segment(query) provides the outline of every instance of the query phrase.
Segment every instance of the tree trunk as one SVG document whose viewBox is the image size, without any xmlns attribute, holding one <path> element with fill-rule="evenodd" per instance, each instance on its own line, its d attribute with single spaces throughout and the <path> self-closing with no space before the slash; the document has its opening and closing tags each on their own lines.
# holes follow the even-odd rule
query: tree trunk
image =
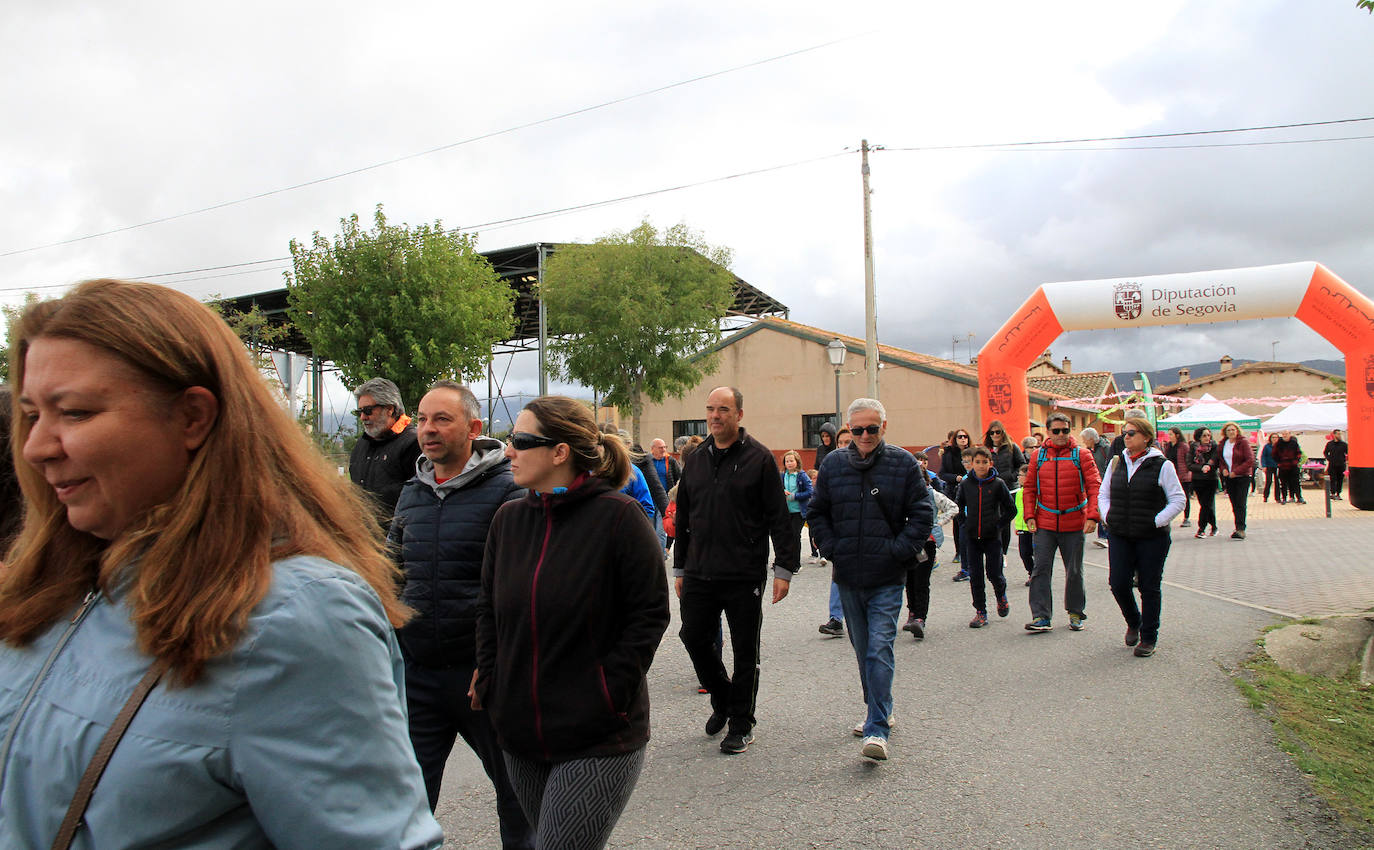
<svg viewBox="0 0 1374 850">
<path fill-rule="evenodd" d="M 642 393 L 642 375 L 637 375 L 633 380 L 630 390 L 631 435 L 633 445 L 642 446 L 641 433 L 641 420 L 643 408 Z"/>
</svg>

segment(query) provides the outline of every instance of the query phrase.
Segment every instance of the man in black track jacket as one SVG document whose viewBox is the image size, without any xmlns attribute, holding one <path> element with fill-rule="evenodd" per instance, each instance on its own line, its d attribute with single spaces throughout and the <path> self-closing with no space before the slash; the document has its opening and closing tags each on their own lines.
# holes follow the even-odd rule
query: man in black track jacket
<svg viewBox="0 0 1374 850">
<path fill-rule="evenodd" d="M 778 467 L 771 452 L 741 428 L 743 397 L 739 390 L 723 386 L 710 392 L 706 410 L 711 439 L 689 454 L 678 486 L 674 559 L 675 590 L 680 600 L 681 622 L 680 635 L 698 677 L 711 694 L 712 714 L 704 729 L 712 736 L 729 724 L 720 750 L 728 754 L 744 752 L 752 741 L 759 670 L 759 640 L 770 537 L 776 554 L 771 598 L 774 604 L 786 597 L 791 579 L 799 566 L 799 537 L 792 532 Z M 734 658 L 732 675 L 728 675 L 714 645 L 722 611 L 729 626 Z"/>
<path fill-rule="evenodd" d="M 445 764 L 459 734 L 479 757 L 496 790 L 502 845 L 506 848 L 533 848 L 533 832 L 511 787 L 504 761 L 487 713 L 472 710 L 467 694 L 476 666 L 476 607 L 481 588 L 481 572 L 490 522 L 501 504 L 525 493 L 515 486 L 502 443 L 482 436 L 479 402 L 469 389 L 450 381 L 440 381 L 422 398 L 417 413 L 417 437 L 423 456 L 416 462 L 417 471 L 401 492 L 388 538 L 405 576 L 402 600 L 416 611 L 416 617 L 397 632 L 406 667 L 406 693 L 411 741 L 422 770 L 431 809 L 437 805 Z"/>
</svg>

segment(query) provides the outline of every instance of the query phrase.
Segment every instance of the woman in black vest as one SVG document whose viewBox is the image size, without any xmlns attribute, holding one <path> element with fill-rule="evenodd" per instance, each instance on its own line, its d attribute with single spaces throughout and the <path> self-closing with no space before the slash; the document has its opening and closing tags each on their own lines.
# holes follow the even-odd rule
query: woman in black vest
<svg viewBox="0 0 1374 850">
<path fill-rule="evenodd" d="M 1135 656 L 1148 657 L 1155 652 L 1160 621 L 1162 577 L 1166 558 L 1171 544 L 1170 523 L 1183 510 L 1185 498 L 1176 470 L 1159 449 L 1152 447 L 1155 434 L 1153 426 L 1145 418 L 1128 417 L 1123 428 L 1124 450 L 1110 461 L 1099 491 L 1099 511 L 1110 529 L 1109 568 L 1109 585 L 1126 621 L 1125 645 L 1135 647 Z M 1132 581 L 1139 585 L 1140 604 L 1138 608 Z"/>
</svg>

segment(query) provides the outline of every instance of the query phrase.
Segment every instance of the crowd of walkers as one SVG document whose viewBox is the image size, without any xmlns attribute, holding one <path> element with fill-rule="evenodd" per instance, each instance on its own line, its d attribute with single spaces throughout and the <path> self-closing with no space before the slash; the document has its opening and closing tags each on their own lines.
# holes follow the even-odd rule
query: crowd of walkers
<svg viewBox="0 0 1374 850">
<path fill-rule="evenodd" d="M 744 754 L 754 742 L 764 601 L 783 602 L 801 565 L 802 528 L 833 579 L 825 635 L 849 635 L 864 700 L 863 717 L 852 727 L 864 759 L 889 759 L 895 642 L 904 601 L 907 633 L 924 638 L 932 570 L 949 524 L 979 630 L 1012 610 L 1003 564 L 1014 530 L 1027 578 L 1031 634 L 1052 630 L 1055 554 L 1065 568 L 1068 629 L 1081 632 L 1088 618 L 1082 575 L 1084 539 L 1105 525 L 1112 588 L 1136 656 L 1151 656 L 1160 638 L 1160 587 L 1172 519 L 1198 494 L 1198 536 L 1217 530 L 1212 499 L 1223 485 L 1244 540 L 1246 503 L 1257 462 L 1280 502 L 1300 498 L 1296 442 L 1285 433 L 1256 456 L 1236 425 L 1157 443 L 1149 421 L 1128 415 L 1116 446 L 1052 413 L 1044 436 L 1018 445 L 999 421 L 974 440 L 960 428 L 932 460 L 886 443 L 887 411 L 877 399 L 855 399 L 841 428 L 825 427 L 813 469 L 792 450 L 781 461 L 743 427 L 745 398 L 736 387 L 716 387 L 705 399 L 708 436 L 641 449 L 624 432 L 598 426 L 583 403 L 546 395 L 525 406 L 505 442 L 485 437 L 477 398 L 463 384 L 436 381 L 409 414 L 394 382 L 376 377 L 355 389 L 361 433 L 345 479 L 336 474 L 274 397 L 228 326 L 204 305 L 165 287 L 103 279 L 23 309 L 11 335 L 13 441 L 20 459 L 0 494 L 20 505 L 4 514 L 5 562 L 0 565 L 0 846 L 439 847 L 444 838 L 434 816 L 449 755 L 459 738 L 478 756 L 494 788 L 503 847 L 596 848 L 606 843 L 643 770 L 650 730 L 647 676 L 678 597 L 681 640 L 709 706 L 703 728 L 726 756 Z M 1346 456 L 1339 434 L 1326 448 L 1336 499 Z"/>
</svg>

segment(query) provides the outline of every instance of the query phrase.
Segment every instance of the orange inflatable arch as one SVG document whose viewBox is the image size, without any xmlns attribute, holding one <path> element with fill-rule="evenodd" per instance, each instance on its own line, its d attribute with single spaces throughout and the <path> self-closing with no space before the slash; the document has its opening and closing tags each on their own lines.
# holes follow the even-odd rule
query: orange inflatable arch
<svg viewBox="0 0 1374 850">
<path fill-rule="evenodd" d="M 981 417 L 985 431 L 991 421 L 999 418 L 1018 441 L 1028 434 L 1030 414 L 1025 370 L 1065 331 L 1289 317 L 1299 318 L 1344 353 L 1346 365 L 1350 503 L 1361 510 L 1374 510 L 1374 302 L 1317 262 L 1300 263 L 1121 279 L 1050 283 L 1040 286 L 978 353 Z"/>
</svg>

